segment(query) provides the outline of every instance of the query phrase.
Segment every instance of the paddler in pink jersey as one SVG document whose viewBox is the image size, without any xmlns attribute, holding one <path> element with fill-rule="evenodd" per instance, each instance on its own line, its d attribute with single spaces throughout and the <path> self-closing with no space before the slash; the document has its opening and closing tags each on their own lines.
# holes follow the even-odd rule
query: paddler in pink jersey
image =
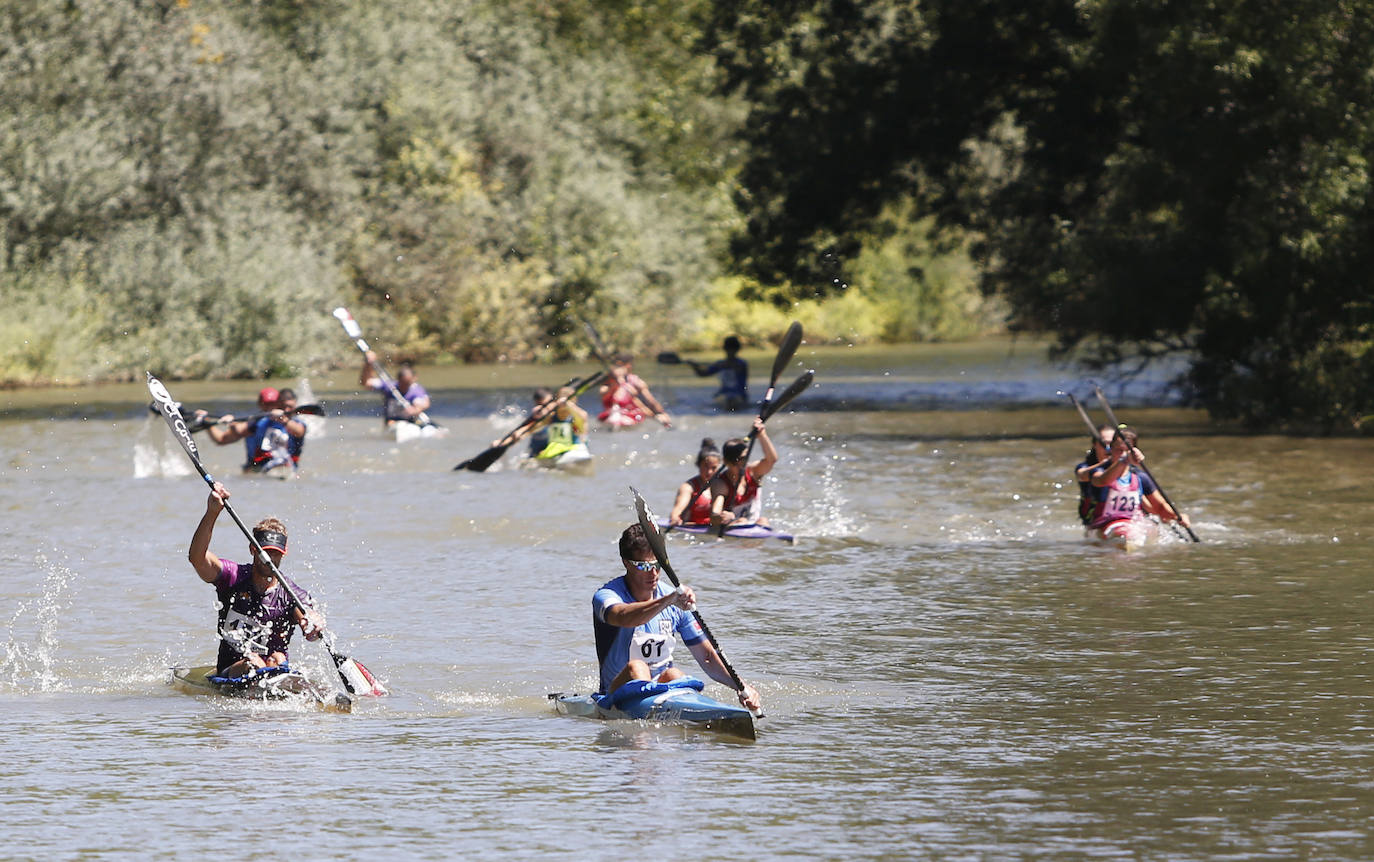
<svg viewBox="0 0 1374 862">
<path fill-rule="evenodd" d="M 671 420 L 665 409 L 649 390 L 648 385 L 632 371 L 632 355 L 623 353 L 617 355 L 612 362 L 610 375 L 600 389 L 604 410 L 597 416 L 600 421 L 614 428 L 624 428 L 636 425 L 649 416 L 653 416 L 666 428 L 671 428 Z"/>
<path fill-rule="evenodd" d="M 1088 527 L 1097 537 L 1104 539 L 1124 538 L 1131 529 L 1133 522 L 1147 514 L 1154 515 L 1164 520 L 1177 520 L 1185 526 L 1190 526 L 1187 516 L 1179 514 L 1168 504 L 1151 479 L 1138 469 L 1145 458 L 1136 445 L 1139 436 L 1134 429 L 1123 427 L 1118 430 L 1112 440 L 1108 465 L 1093 471 L 1091 483 L 1097 493 L 1097 504 Z"/>
</svg>

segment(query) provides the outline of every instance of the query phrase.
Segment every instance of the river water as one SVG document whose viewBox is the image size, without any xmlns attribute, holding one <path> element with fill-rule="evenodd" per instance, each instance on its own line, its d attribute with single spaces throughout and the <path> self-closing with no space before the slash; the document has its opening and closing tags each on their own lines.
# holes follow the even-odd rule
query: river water
<svg viewBox="0 0 1374 862">
<path fill-rule="evenodd" d="M 614 540 L 632 519 L 630 484 L 664 515 L 703 435 L 721 440 L 748 430 L 748 416 L 713 413 L 706 384 L 673 367 L 640 369 L 679 419 L 677 429 L 592 434 L 593 476 L 518 469 L 513 455 L 484 475 L 450 470 L 517 422 L 529 390 L 590 368 L 422 368 L 448 438 L 396 445 L 380 435 L 374 404 L 344 371 L 306 384 L 330 412 L 312 431 L 299 482 L 237 477 L 238 447 L 202 449 L 245 520 L 278 514 L 293 535 L 285 570 L 323 602 L 341 646 L 387 680 L 394 694 L 341 716 L 193 697 L 166 686 L 168 666 L 213 661 L 213 595 L 184 560 L 206 490 L 137 385 L 0 393 L 0 512 L 0 859 L 197 859 L 211 852 L 270 852 L 294 858 L 696 858 L 1374 858 L 1374 688 L 1371 684 L 1374 468 L 1370 440 L 1243 435 L 1188 410 L 1159 406 L 1158 378 L 1108 388 L 1121 415 L 1139 428 L 1152 469 L 1204 541 L 1194 546 L 1166 532 L 1158 544 L 1129 555 L 1083 541 L 1070 471 L 1086 444 L 1085 428 L 1054 390 L 1091 391 L 1070 370 L 1046 364 L 1037 345 L 998 343 L 875 350 L 803 347 L 784 381 L 813 366 L 819 385 L 769 422 L 782 459 L 764 489 L 772 520 L 800 537 L 796 545 L 669 538 L 672 560 L 736 668 L 763 693 L 767 715 L 753 744 L 675 727 L 557 717 L 545 694 L 595 685 L 589 597 L 618 571 Z M 255 387 L 240 383 L 169 384 L 175 398 L 217 410 L 248 409 Z M 223 516 L 212 548 L 244 560 L 246 541 Z M 323 672 L 322 652 L 296 643 L 294 659 Z M 772 359 L 753 354 L 755 390 Z"/>
</svg>

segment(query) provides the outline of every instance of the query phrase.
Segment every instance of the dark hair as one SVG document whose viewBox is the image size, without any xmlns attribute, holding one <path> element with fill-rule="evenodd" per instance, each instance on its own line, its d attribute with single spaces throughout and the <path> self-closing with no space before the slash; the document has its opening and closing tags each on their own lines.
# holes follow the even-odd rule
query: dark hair
<svg viewBox="0 0 1374 862">
<path fill-rule="evenodd" d="M 735 335 L 725 337 L 723 347 L 726 352 L 731 354 L 736 353 L 740 350 L 741 344 L 739 340 Z"/>
<path fill-rule="evenodd" d="M 652 554 L 652 548 L 648 541 L 643 528 L 640 524 L 636 523 L 625 529 L 622 533 L 619 540 L 619 552 L 622 559 L 637 559 L 647 553 Z"/>
<path fill-rule="evenodd" d="M 633 355 L 626 352 L 616 353 L 612 361 L 617 364 L 627 365 L 633 363 Z"/>
<path fill-rule="evenodd" d="M 533 393 L 533 401 L 537 403 L 543 403 L 544 401 L 553 400 L 554 396 L 552 391 L 546 387 L 537 387 Z"/>
<path fill-rule="evenodd" d="M 1133 428 L 1123 425 L 1117 428 L 1116 437 L 1124 440 L 1128 447 L 1134 448 L 1138 441 L 1139 435 Z"/>
<path fill-rule="evenodd" d="M 696 458 L 696 466 L 699 468 L 708 457 L 720 457 L 721 454 L 713 439 L 708 437 L 702 439 L 699 451 Z"/>
<path fill-rule="evenodd" d="M 745 457 L 750 442 L 744 438 L 732 438 L 725 443 L 722 449 L 723 460 L 730 463 L 738 461 Z"/>
<path fill-rule="evenodd" d="M 283 402 L 289 399 L 296 399 L 297 396 L 293 389 L 288 388 L 284 388 L 278 391 L 278 403 Z"/>
</svg>

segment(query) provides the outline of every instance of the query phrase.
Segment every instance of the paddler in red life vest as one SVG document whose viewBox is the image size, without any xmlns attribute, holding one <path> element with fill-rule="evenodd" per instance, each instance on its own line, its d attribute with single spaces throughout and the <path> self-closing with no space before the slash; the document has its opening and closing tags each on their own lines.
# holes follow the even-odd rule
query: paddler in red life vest
<svg viewBox="0 0 1374 862">
<path fill-rule="evenodd" d="M 598 416 L 600 421 L 617 428 L 631 427 L 638 424 L 649 416 L 653 416 L 666 428 L 671 428 L 670 417 L 642 379 L 633 373 L 632 366 L 633 358 L 629 353 L 617 354 L 611 364 L 611 374 L 599 389 L 604 409 Z"/>
<path fill-rule="evenodd" d="M 1125 535 L 1133 520 L 1145 514 L 1155 515 L 1163 520 L 1177 520 L 1186 527 L 1191 525 L 1186 515 L 1181 515 L 1170 506 L 1149 477 L 1137 469 L 1143 462 L 1144 456 L 1136 446 L 1138 439 L 1137 431 L 1128 427 L 1117 429 L 1111 444 L 1109 465 L 1095 470 L 1092 474 L 1091 482 L 1097 493 L 1097 506 L 1089 526 L 1100 538 L 1109 539 Z"/>
<path fill-rule="evenodd" d="M 709 484 L 721 464 L 721 453 L 711 438 L 704 438 L 696 458 L 697 474 L 680 485 L 669 517 L 669 525 L 676 526 L 685 524 L 705 525 L 711 522 L 712 499 Z"/>
<path fill-rule="evenodd" d="M 215 586 L 218 600 L 220 642 L 215 675 L 228 678 L 241 677 L 256 669 L 285 666 L 288 660 L 287 649 L 295 627 L 299 625 L 309 641 L 319 638 L 326 627 L 324 617 L 313 607 L 304 614 L 296 609 L 271 568 L 257 559 L 251 542 L 249 548 L 250 565 L 222 560 L 209 550 L 216 520 L 230 494 L 221 483 L 215 483 L 207 499 L 206 510 L 195 530 L 188 551 L 188 559 L 202 581 Z M 287 538 L 285 526 L 276 518 L 267 518 L 253 527 L 252 535 L 275 566 L 279 567 L 286 552 Z M 314 605 L 308 594 L 292 582 L 291 586 L 304 604 Z"/>
<path fill-rule="evenodd" d="M 744 438 L 734 438 L 726 442 L 722 449 L 724 468 L 711 485 L 712 503 L 711 524 L 716 527 L 749 524 L 767 525 L 767 520 L 761 516 L 760 480 L 769 473 L 778 460 L 778 454 L 767 433 L 763 421 L 756 416 L 754 423 L 756 438 L 763 452 L 763 457 L 747 466 L 744 462 L 750 443 Z"/>
<path fill-rule="evenodd" d="M 672 653 L 679 635 L 699 666 L 712 679 L 736 691 L 742 705 L 757 712 L 761 705 L 757 690 L 746 684 L 739 691 L 723 662 L 691 612 L 696 603 L 693 590 L 683 585 L 680 591 L 659 584 L 659 564 L 640 524 L 634 524 L 622 532 L 618 545 L 624 574 L 604 584 L 593 596 L 594 632 L 600 670 L 600 692 L 608 695 L 631 680 L 669 682 L 686 677 L 673 663 Z"/>
</svg>

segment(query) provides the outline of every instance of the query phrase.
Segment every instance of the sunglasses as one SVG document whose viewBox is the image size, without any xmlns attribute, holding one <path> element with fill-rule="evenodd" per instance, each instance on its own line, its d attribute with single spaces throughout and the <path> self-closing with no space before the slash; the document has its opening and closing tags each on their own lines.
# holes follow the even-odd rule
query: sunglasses
<svg viewBox="0 0 1374 862">
<path fill-rule="evenodd" d="M 642 560 L 625 560 L 629 564 L 639 571 L 644 572 L 653 571 L 661 568 L 660 562 L 656 560 L 640 561 Z"/>
</svg>

